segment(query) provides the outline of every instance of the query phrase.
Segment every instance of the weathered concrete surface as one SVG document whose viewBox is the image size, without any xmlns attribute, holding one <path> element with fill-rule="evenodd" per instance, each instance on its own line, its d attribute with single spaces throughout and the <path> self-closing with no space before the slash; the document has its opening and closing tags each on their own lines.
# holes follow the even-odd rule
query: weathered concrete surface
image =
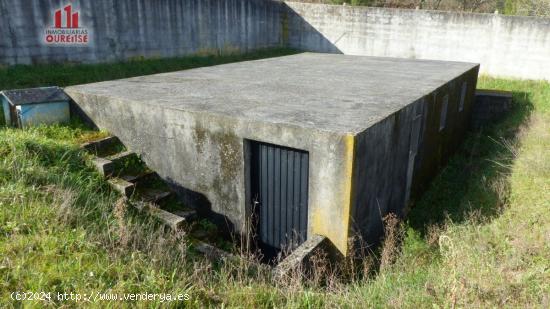
<svg viewBox="0 0 550 309">
<path fill-rule="evenodd" d="M 290 47 L 309 51 L 326 52 L 333 52 L 356 55 L 461 61 L 481 63 L 481 73 L 497 76 L 532 79 L 550 79 L 550 18 L 541 18 L 419 10 L 410 10 L 327 5 L 289 2 L 285 2 L 288 7 L 286 20 L 288 20 L 288 43 Z"/>
<path fill-rule="evenodd" d="M 389 211 L 403 217 L 406 213 L 410 199 L 416 197 L 425 190 L 429 182 L 446 164 L 451 155 L 455 152 L 469 128 L 477 81 L 478 67 L 466 69 L 463 74 L 451 78 L 445 83 L 429 92 L 397 112 L 390 115 L 356 136 L 356 151 L 354 163 L 353 217 L 352 228 L 361 235 L 360 241 L 365 241 L 367 245 L 376 244 L 383 233 L 382 219 Z M 447 105 L 446 112 L 442 118 L 443 105 Z M 445 119 L 443 128 L 441 118 Z M 356 245 L 365 245 L 363 242 Z"/>
<path fill-rule="evenodd" d="M 371 152 L 380 147 L 362 148 L 371 127 L 375 127 L 408 106 L 439 90 L 444 91 L 450 81 L 461 78 L 468 73 L 471 78 L 468 95 L 473 94 L 478 66 L 474 64 L 449 62 L 409 60 L 306 53 L 298 55 L 240 63 L 70 87 L 64 89 L 85 113 L 101 128 L 109 130 L 134 151 L 142 155 L 145 162 L 163 178 L 208 200 L 212 211 L 224 217 L 238 231 L 244 232 L 246 219 L 250 213 L 250 204 L 246 196 L 244 140 L 260 141 L 308 151 L 310 160 L 309 177 L 308 235 L 320 234 L 329 238 L 341 252 L 346 253 L 351 219 L 352 207 L 363 207 L 377 193 L 368 191 L 368 196 L 358 193 L 364 191 L 364 185 L 385 179 L 383 184 L 391 187 L 397 179 L 376 174 L 371 178 L 356 179 L 362 173 L 364 154 L 386 155 L 386 152 Z M 407 126 L 410 122 L 403 113 L 401 134 L 397 136 L 372 133 L 382 142 L 391 144 L 390 138 L 405 139 L 396 143 L 408 144 Z M 384 210 L 394 207 L 402 208 L 405 201 L 401 201 L 385 200 Z M 360 215 L 378 216 L 378 213 L 356 213 Z M 433 113 L 437 113 L 438 103 L 433 103 Z M 379 161 L 388 161 L 387 157 L 375 157 Z"/>
<path fill-rule="evenodd" d="M 276 1 L 250 0 L 96 0 L 92 1 L 36 0 L 0 0 L 0 64 L 25 64 L 63 62 L 102 62 L 144 57 L 172 57 L 198 53 L 241 52 L 282 45 L 280 14 L 281 3 Z M 82 46 L 49 46 L 44 43 L 44 28 L 53 26 L 54 12 L 69 3 L 73 4 L 73 11 L 79 11 L 79 26 L 88 30 L 90 34 L 90 44 Z"/>
</svg>

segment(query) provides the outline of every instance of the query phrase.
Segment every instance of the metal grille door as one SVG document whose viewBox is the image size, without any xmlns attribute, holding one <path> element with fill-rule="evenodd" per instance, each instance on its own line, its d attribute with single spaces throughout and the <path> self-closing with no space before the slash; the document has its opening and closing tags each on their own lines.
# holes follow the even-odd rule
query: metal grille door
<svg viewBox="0 0 550 309">
<path fill-rule="evenodd" d="M 255 203 L 255 210 L 257 217 L 257 232 L 265 256 L 274 255 L 283 249 L 292 249 L 304 242 L 307 236 L 308 180 L 309 154 L 304 151 L 258 142 L 251 142 L 251 181 L 252 197 Z"/>
</svg>

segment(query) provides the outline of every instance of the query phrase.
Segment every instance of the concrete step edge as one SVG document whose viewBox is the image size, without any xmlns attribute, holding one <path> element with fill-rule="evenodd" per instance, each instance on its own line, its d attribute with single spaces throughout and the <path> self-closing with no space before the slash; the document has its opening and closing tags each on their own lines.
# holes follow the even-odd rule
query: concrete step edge
<svg viewBox="0 0 550 309">
<path fill-rule="evenodd" d="M 107 180 L 109 181 L 108 182 L 111 186 L 114 189 L 122 195 L 126 197 L 131 197 L 135 190 L 135 184 L 132 183 L 120 178 L 112 178 Z"/>
</svg>

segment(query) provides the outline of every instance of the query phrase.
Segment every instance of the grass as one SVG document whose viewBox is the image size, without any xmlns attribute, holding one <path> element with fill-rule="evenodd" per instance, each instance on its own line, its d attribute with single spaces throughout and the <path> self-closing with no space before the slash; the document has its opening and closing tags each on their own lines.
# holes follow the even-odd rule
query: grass
<svg viewBox="0 0 550 309">
<path fill-rule="evenodd" d="M 125 293 L 187 293 L 191 299 L 183 303 L 105 301 L 88 303 L 82 302 L 30 301 L 23 303 L 31 307 L 56 306 L 120 307 L 137 305 L 143 307 L 179 306 L 194 307 L 298 307 L 546 307 L 550 301 L 550 219 L 548 215 L 550 206 L 550 83 L 534 81 L 513 81 L 482 77 L 479 88 L 494 88 L 514 91 L 514 110 L 506 119 L 480 133 L 470 135 L 461 149 L 411 211 L 408 221 L 402 224 L 402 241 L 387 255 L 393 257 L 380 268 L 375 263 L 366 263 L 364 269 L 344 280 L 326 273 L 308 280 L 296 276 L 276 281 L 265 272 L 251 268 L 247 263 L 211 263 L 195 253 L 186 232 L 176 233 L 165 231 L 156 223 L 135 213 L 126 207 L 87 163 L 87 157 L 76 145 L 97 135 L 78 124 L 21 129 L 0 128 L 0 303 L 2 307 L 19 307 L 21 303 L 10 300 L 10 293 L 16 291 L 85 293 L 98 292 Z"/>
</svg>

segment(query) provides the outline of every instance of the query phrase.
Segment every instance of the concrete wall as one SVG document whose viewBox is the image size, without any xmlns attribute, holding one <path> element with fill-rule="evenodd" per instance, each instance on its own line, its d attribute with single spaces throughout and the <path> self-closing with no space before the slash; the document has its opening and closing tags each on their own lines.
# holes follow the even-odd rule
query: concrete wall
<svg viewBox="0 0 550 309">
<path fill-rule="evenodd" d="M 348 207 L 350 198 L 348 190 L 352 159 L 348 137 L 329 132 L 310 130 L 282 124 L 271 124 L 250 120 L 246 121 L 206 112 L 190 112 L 155 104 L 148 104 L 86 93 L 84 86 L 70 86 L 65 89 L 81 110 L 100 128 L 107 130 L 116 136 L 128 147 L 140 155 L 146 164 L 172 185 L 188 205 L 196 208 L 222 225 L 227 224 L 232 231 L 246 233 L 246 224 L 251 211 L 246 185 L 247 174 L 244 147 L 245 140 L 260 141 L 304 150 L 310 153 L 309 185 L 308 235 L 320 234 L 325 235 L 335 242 L 340 250 L 346 252 L 349 213 L 342 212 L 341 207 Z"/>
<path fill-rule="evenodd" d="M 373 8 L 285 2 L 288 7 L 287 18 L 289 47 L 311 51 L 326 52 L 337 52 L 346 54 L 376 56 L 442 60 L 481 63 L 481 73 L 497 76 L 531 79 L 550 79 L 550 18 L 517 17 L 487 14 L 470 14 L 451 12 Z"/>
<path fill-rule="evenodd" d="M 486 14 L 473 14 L 325 5 L 264 0 L 76 0 L 71 2 L 80 15 L 80 25 L 90 30 L 90 42 L 87 46 L 69 47 L 49 46 L 44 43 L 44 29 L 53 25 L 53 13 L 70 2 L 59 0 L 0 0 L 0 64 L 24 64 L 62 62 L 100 62 L 120 60 L 136 57 L 168 57 L 202 53 L 245 51 L 278 46 L 286 46 L 304 50 L 362 55 L 474 62 L 481 63 L 481 72 L 497 76 L 533 79 L 550 79 L 550 18 L 515 17 Z"/>
<path fill-rule="evenodd" d="M 474 130 L 478 130 L 487 125 L 506 116 L 512 107 L 512 92 L 492 90 L 478 90 L 476 93 L 476 102 L 472 114 L 472 119 L 471 128 Z"/>
<path fill-rule="evenodd" d="M 281 3 L 276 1 L 250 0 L 79 0 L 74 1 L 54 0 L 0 0 L 0 64 L 24 64 L 60 62 L 101 62 L 119 60 L 135 57 L 171 57 L 203 52 L 219 52 L 248 51 L 254 49 L 281 46 L 282 42 L 280 14 Z M 80 27 L 86 27 L 90 33 L 90 43 L 86 46 L 75 46 L 67 47 L 49 46 L 44 43 L 44 28 L 53 26 L 53 13 L 69 3 L 73 3 L 73 10 L 78 10 L 80 15 Z"/>
<path fill-rule="evenodd" d="M 356 137 L 355 156 L 353 178 L 353 197 L 351 229 L 360 235 L 367 245 L 377 244 L 383 232 L 382 218 L 391 211 L 401 216 L 406 214 L 410 197 L 416 197 L 424 191 L 429 183 L 446 164 L 448 160 L 455 152 L 463 140 L 469 127 L 473 107 L 478 71 L 476 67 L 381 121 Z M 448 98 L 445 126 L 441 130 L 441 116 L 444 97 Z M 415 129 L 415 119 L 418 120 L 417 135 L 413 133 Z M 461 108 L 460 102 L 463 95 L 464 103 Z M 465 92 L 461 91 L 464 84 Z"/>
</svg>

